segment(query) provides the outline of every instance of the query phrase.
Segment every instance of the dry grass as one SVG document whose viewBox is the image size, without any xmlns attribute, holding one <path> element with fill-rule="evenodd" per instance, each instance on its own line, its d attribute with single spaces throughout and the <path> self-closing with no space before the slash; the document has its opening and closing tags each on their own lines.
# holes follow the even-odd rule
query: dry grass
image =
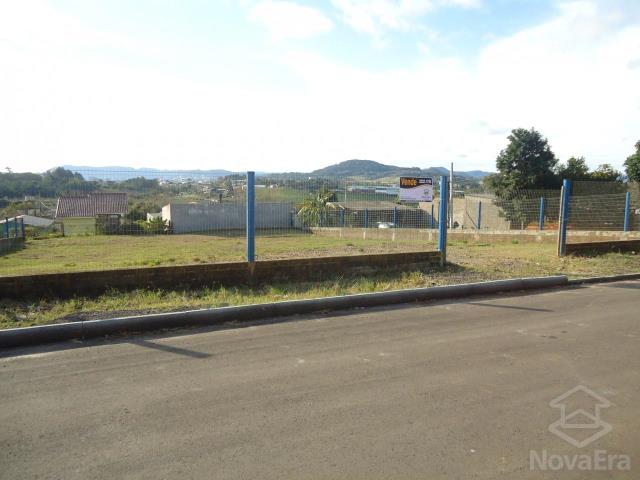
<svg viewBox="0 0 640 480">
<path fill-rule="evenodd" d="M 562 259 L 555 257 L 555 246 L 550 244 L 467 244 L 460 242 L 449 245 L 449 259 L 452 263 L 447 268 L 407 272 L 397 274 L 381 273 L 364 277 L 358 276 L 320 282 L 279 283 L 253 288 L 205 288 L 182 291 L 158 291 L 110 292 L 95 298 L 82 297 L 64 300 L 48 299 L 26 302 L 3 302 L 0 308 L 0 328 L 5 328 L 144 313 L 255 303 L 407 288 L 461 283 L 484 280 L 559 274 L 568 274 L 571 278 L 622 273 L 640 272 L 640 255 L 612 253 L 595 257 L 567 257 Z M 378 244 L 370 240 L 359 242 L 340 240 L 342 246 L 335 244 L 337 239 L 329 239 L 327 244 L 316 238 L 306 238 L 307 251 L 301 248 L 298 238 L 294 244 L 289 240 L 269 239 L 270 255 L 291 256 L 292 252 L 304 257 L 304 253 L 326 251 L 349 251 L 357 253 L 359 248 L 376 249 L 405 248 L 409 245 L 415 249 L 415 244 Z M 192 248 L 201 248 L 201 244 L 182 247 L 189 252 L 174 252 L 186 259 L 195 254 Z M 230 239 L 232 247 L 236 240 Z"/>
</svg>

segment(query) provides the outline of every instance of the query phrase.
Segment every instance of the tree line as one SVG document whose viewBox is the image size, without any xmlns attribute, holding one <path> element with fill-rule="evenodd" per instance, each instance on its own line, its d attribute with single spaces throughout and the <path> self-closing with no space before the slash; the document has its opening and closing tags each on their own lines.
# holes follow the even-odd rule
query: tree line
<svg viewBox="0 0 640 480">
<path fill-rule="evenodd" d="M 539 132 L 532 128 L 528 129 L 519 128 L 513 130 L 508 138 L 508 145 L 498 155 L 496 161 L 497 173 L 487 177 L 484 182 L 487 187 L 503 196 L 507 196 L 519 190 L 536 189 L 551 189 L 558 188 L 564 179 L 579 181 L 598 181 L 619 182 L 623 181 L 623 174 L 608 164 L 602 164 L 594 170 L 590 170 L 584 157 L 573 156 L 564 163 L 560 163 L 558 159 L 551 149 L 548 140 Z M 629 156 L 624 163 L 627 179 L 633 181 L 640 182 L 640 140 L 635 145 L 635 153 Z"/>
<path fill-rule="evenodd" d="M 30 173 L 0 172 L 0 198 L 15 199 L 21 199 L 27 196 L 46 198 L 52 198 L 67 194 L 84 194 L 96 191 L 115 191 L 134 192 L 140 194 L 160 191 L 159 181 L 155 179 L 148 179 L 141 177 L 129 179 L 123 181 L 87 180 L 79 173 L 75 173 L 61 167 L 42 173 Z"/>
<path fill-rule="evenodd" d="M 584 157 L 573 156 L 562 164 L 551 149 L 548 140 L 539 132 L 532 128 L 528 130 L 520 128 L 512 130 L 508 138 L 508 145 L 497 155 L 496 164 L 498 172 L 485 178 L 484 185 L 496 195 L 496 203 L 501 209 L 505 217 L 511 222 L 521 226 L 537 221 L 538 211 L 532 205 L 527 195 L 535 191 L 542 197 L 557 198 L 558 193 L 552 193 L 561 186 L 563 179 L 575 181 L 609 182 L 605 184 L 577 184 L 572 193 L 574 195 L 587 195 L 583 204 L 586 210 L 597 210 L 600 206 L 597 200 L 590 201 L 588 196 L 600 193 L 620 193 L 626 191 L 627 186 L 623 183 L 625 175 L 608 164 L 603 164 L 591 171 Z M 627 181 L 640 183 L 640 140 L 635 145 L 635 152 L 628 157 L 624 163 Z M 624 208 L 621 203 L 618 208 Z"/>
</svg>

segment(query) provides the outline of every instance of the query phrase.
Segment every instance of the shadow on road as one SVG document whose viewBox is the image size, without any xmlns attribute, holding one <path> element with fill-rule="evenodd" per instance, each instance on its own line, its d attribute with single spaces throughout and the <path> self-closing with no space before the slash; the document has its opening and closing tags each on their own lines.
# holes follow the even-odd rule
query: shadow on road
<svg viewBox="0 0 640 480">
<path fill-rule="evenodd" d="M 489 307 L 511 309 L 541 312 L 552 312 L 553 310 L 541 308 L 525 307 L 514 306 L 508 305 L 502 305 L 492 304 L 473 302 L 465 302 L 470 305 Z"/>
<path fill-rule="evenodd" d="M 194 358 L 208 358 L 212 356 L 211 354 L 200 352 L 195 351 L 173 346 L 170 345 L 154 343 L 144 339 L 140 339 L 129 343 L 136 345 L 142 346 L 148 348 L 162 351 L 186 356 Z"/>
</svg>

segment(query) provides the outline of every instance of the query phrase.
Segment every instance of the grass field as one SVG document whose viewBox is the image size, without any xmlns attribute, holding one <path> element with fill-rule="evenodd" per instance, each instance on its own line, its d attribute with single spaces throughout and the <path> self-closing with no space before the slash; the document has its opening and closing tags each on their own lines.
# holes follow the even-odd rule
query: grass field
<svg viewBox="0 0 640 480">
<path fill-rule="evenodd" d="M 541 275 L 566 274 L 573 278 L 610 274 L 640 272 L 640 255 L 612 253 L 594 257 L 567 257 L 561 259 L 555 256 L 555 244 L 467 244 L 459 242 L 449 245 L 449 259 L 452 263 L 444 269 L 405 272 L 401 274 L 380 273 L 376 275 L 358 276 L 320 282 L 279 283 L 255 288 L 204 288 L 185 291 L 158 291 L 110 292 L 95 298 L 82 297 L 64 300 L 46 299 L 27 302 L 4 301 L 0 306 L 0 328 L 4 328 L 164 311 L 234 305 L 406 288 Z M 369 251 L 407 248 L 407 243 L 387 244 L 392 242 L 356 241 L 310 237 L 297 239 L 277 238 L 263 239 L 262 251 L 267 250 L 273 258 L 315 254 L 322 251 L 359 253 L 360 249 Z M 170 241 L 171 237 L 159 237 L 170 243 L 146 247 L 136 261 L 162 255 L 163 248 L 175 248 L 171 254 L 177 259 L 188 259 L 197 254 L 205 260 L 210 258 L 199 253 L 212 241 L 216 243 L 216 259 L 228 259 L 240 257 L 244 247 L 242 240 L 194 237 L 179 248 Z M 84 249 L 83 255 L 75 254 L 76 262 L 83 261 L 83 265 L 89 265 L 94 255 L 102 255 L 95 264 L 104 266 L 104 258 L 121 259 L 125 257 L 113 251 L 114 245 L 108 243 L 102 246 L 108 252 L 99 252 L 80 242 Z M 42 262 L 47 265 L 48 258 L 56 262 L 57 268 L 69 259 L 46 257 L 52 253 L 37 244 L 35 251 L 40 253 Z M 13 255 L 26 255 L 28 249 Z M 3 258 L 0 262 L 14 262 Z M 408 242 L 411 247 L 421 246 Z"/>
<path fill-rule="evenodd" d="M 245 260 L 246 244 L 243 236 L 192 235 L 122 236 L 79 236 L 28 240 L 26 248 L 0 257 L 0 276 L 65 272 L 114 268 L 131 268 L 149 266 L 241 261 Z M 433 248 L 433 244 L 418 240 L 397 242 L 370 239 L 364 240 L 343 239 L 317 236 L 301 233 L 293 233 L 285 235 L 270 236 L 258 235 L 256 242 L 257 259 L 276 259 L 298 257 L 308 257 L 408 251 L 414 251 Z"/>
</svg>

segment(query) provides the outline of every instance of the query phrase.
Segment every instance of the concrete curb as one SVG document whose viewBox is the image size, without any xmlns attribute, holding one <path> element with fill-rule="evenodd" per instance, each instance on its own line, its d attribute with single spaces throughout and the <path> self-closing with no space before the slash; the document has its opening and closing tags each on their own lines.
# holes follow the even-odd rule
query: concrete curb
<svg viewBox="0 0 640 480">
<path fill-rule="evenodd" d="M 0 330 L 0 348 L 28 346 L 74 339 L 85 339 L 125 332 L 136 332 L 181 327 L 214 325 L 232 321 L 244 321 L 311 313 L 315 312 L 390 305 L 436 299 L 455 298 L 501 292 L 547 288 L 568 285 L 567 276 L 552 276 L 492 281 L 455 285 L 391 291 L 269 303 L 154 314 L 99 320 L 95 320 Z"/>
<path fill-rule="evenodd" d="M 586 284 L 603 283 L 630 280 L 640 279 L 640 273 L 634 273 L 630 274 L 623 274 L 607 276 L 589 277 L 586 278 L 569 280 L 568 283 L 570 285 L 577 285 Z"/>
</svg>

